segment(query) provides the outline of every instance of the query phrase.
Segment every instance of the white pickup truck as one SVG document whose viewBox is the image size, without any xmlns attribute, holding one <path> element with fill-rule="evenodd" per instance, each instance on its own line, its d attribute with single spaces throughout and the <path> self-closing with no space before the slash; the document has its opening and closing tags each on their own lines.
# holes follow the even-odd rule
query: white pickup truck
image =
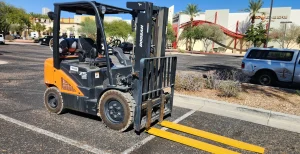
<svg viewBox="0 0 300 154">
<path fill-rule="evenodd" d="M 0 44 L 5 44 L 5 39 L 3 34 L 0 34 Z"/>
<path fill-rule="evenodd" d="M 286 83 L 294 85 L 300 83 L 300 63 L 299 50 L 284 49 L 270 48 L 249 48 L 242 61 L 242 65 L 241 66 L 243 73 L 250 77 L 262 85 L 272 85 L 277 82 Z"/>
</svg>

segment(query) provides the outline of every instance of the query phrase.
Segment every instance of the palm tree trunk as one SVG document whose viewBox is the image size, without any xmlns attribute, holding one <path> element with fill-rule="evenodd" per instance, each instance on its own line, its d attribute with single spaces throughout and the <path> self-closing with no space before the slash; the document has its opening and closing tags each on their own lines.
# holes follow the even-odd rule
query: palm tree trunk
<svg viewBox="0 0 300 154">
<path fill-rule="evenodd" d="M 188 50 L 188 38 L 186 38 L 186 50 Z"/>
<path fill-rule="evenodd" d="M 255 23 L 255 17 L 256 19 L 255 14 L 253 14 L 252 18 L 251 16 L 251 22 L 253 26 Z"/>
<path fill-rule="evenodd" d="M 192 49 L 192 38 L 190 36 L 189 41 L 189 51 L 193 50 Z M 193 24 L 193 17 L 190 18 L 190 23 L 191 29 L 189 30 L 192 30 Z M 192 54 L 193 54 L 193 53 L 192 52 Z"/>
</svg>

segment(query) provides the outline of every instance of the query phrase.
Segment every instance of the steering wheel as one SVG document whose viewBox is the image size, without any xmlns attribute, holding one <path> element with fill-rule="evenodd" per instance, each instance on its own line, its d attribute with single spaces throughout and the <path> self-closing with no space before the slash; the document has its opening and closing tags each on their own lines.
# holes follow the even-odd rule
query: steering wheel
<svg viewBox="0 0 300 154">
<path fill-rule="evenodd" d="M 59 52 L 62 53 L 68 51 L 68 46 L 66 40 L 62 39 L 59 39 Z M 49 42 L 49 46 L 51 51 L 53 52 L 53 38 L 51 38 L 51 40 Z"/>
<path fill-rule="evenodd" d="M 117 39 L 115 39 L 111 41 L 108 45 L 112 47 L 117 47 L 121 44 L 121 40 Z"/>
<path fill-rule="evenodd" d="M 51 38 L 49 42 L 49 46 L 51 51 L 53 52 L 53 38 Z"/>
</svg>

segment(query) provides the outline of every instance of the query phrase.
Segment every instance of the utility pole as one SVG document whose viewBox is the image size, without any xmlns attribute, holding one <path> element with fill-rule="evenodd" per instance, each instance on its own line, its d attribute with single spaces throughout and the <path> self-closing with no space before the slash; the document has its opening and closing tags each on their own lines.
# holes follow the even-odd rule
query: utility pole
<svg viewBox="0 0 300 154">
<path fill-rule="evenodd" d="M 289 23 L 293 23 L 290 21 L 283 21 L 279 23 L 284 24 L 284 37 L 282 43 L 282 47 L 285 48 L 284 44 L 285 46 L 285 40 L 286 36 L 287 24 Z"/>
<path fill-rule="evenodd" d="M 272 15 L 273 4 L 273 0 L 271 0 L 270 11 L 269 16 L 269 20 L 267 33 L 267 37 L 265 47 L 268 47 L 268 43 L 270 30 L 271 21 Z"/>
</svg>

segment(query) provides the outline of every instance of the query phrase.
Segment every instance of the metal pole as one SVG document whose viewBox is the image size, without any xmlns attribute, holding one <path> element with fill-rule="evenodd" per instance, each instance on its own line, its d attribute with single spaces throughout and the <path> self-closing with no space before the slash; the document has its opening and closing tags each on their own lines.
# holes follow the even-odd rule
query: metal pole
<svg viewBox="0 0 300 154">
<path fill-rule="evenodd" d="M 286 35 L 286 31 L 287 27 L 286 28 L 287 23 L 284 24 L 284 30 L 285 28 L 284 33 L 283 44 L 282 42 L 283 46 L 283 48 L 285 48 L 284 44 L 285 45 L 284 41 L 285 42 Z"/>
<path fill-rule="evenodd" d="M 268 45 L 268 42 L 270 29 L 271 21 L 272 14 L 273 4 L 273 0 L 271 0 L 271 3 L 269 16 L 269 20 L 267 34 L 266 44 L 265 47 L 269 46 Z"/>
<path fill-rule="evenodd" d="M 282 42 L 282 46 L 284 49 L 284 42 L 286 37 L 286 33 L 287 27 L 286 25 L 289 23 L 293 23 L 290 21 L 283 21 L 279 23 L 284 24 L 284 37 Z"/>
</svg>

